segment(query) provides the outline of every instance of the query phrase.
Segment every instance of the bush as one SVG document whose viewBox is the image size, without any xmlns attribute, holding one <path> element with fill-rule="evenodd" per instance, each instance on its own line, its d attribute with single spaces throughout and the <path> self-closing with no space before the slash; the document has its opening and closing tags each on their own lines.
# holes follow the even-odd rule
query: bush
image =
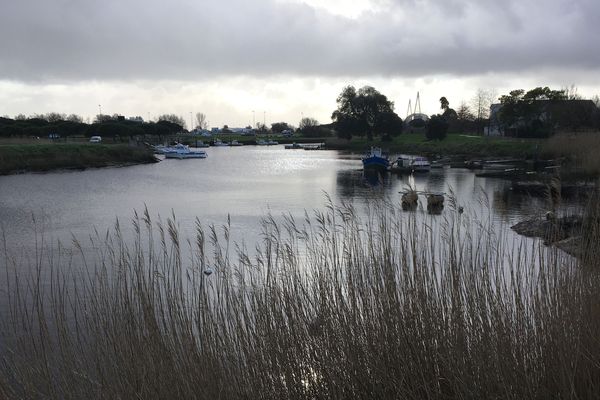
<svg viewBox="0 0 600 400">
<path fill-rule="evenodd" d="M 426 128 L 426 135 L 427 139 L 432 140 L 442 140 L 446 138 L 447 133 L 449 125 L 445 118 L 440 115 L 433 115 L 427 123 Z"/>
</svg>

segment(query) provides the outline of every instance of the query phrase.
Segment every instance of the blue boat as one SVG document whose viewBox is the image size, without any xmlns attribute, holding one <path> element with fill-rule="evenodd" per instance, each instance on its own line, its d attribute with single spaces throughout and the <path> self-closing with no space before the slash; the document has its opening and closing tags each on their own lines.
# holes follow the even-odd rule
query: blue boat
<svg viewBox="0 0 600 400">
<path fill-rule="evenodd" d="M 389 160 L 387 155 L 383 154 L 381 148 L 376 147 L 372 147 L 370 151 L 362 158 L 363 168 L 364 170 L 385 171 L 389 168 Z"/>
</svg>

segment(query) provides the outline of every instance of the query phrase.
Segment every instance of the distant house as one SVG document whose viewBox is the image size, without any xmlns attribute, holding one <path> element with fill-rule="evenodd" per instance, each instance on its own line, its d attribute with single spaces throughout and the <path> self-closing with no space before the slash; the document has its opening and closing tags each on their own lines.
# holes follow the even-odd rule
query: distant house
<svg viewBox="0 0 600 400">
<path fill-rule="evenodd" d="M 254 135 L 255 133 L 255 131 L 251 128 L 230 128 L 231 131 L 236 134 L 243 135 Z"/>
<path fill-rule="evenodd" d="M 211 131 L 204 129 L 197 128 L 189 132 L 193 135 L 198 135 L 206 137 L 208 137 L 212 136 Z"/>
<path fill-rule="evenodd" d="M 491 104 L 489 122 L 484 132 L 486 136 L 539 137 L 551 135 L 559 131 L 597 128 L 600 120 L 600 111 L 592 100 L 536 100 L 528 103 L 520 102 L 506 110 L 504 104 Z"/>
</svg>

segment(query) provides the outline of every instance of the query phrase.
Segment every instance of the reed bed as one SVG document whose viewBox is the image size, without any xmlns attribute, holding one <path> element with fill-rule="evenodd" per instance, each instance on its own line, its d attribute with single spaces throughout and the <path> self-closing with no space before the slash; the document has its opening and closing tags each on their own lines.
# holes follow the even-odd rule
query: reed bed
<svg viewBox="0 0 600 400">
<path fill-rule="evenodd" d="M 154 222 L 147 211 L 133 218 L 131 240 L 118 223 L 107 235 L 96 234 L 89 244 L 75 241 L 72 247 L 37 251 L 28 269 L 4 250 L 6 310 L 3 316 L 0 373 L 0 397 L 36 399 L 173 399 L 200 398 L 315 399 L 319 398 L 488 399 L 596 399 L 600 393 L 600 278 L 593 265 L 599 250 L 590 245 L 586 266 L 555 250 L 533 242 L 512 243 L 494 229 L 485 217 L 457 213 L 452 202 L 445 216 L 421 220 L 401 211 L 399 206 L 382 201 L 360 216 L 350 204 L 332 205 L 303 219 L 264 217 L 262 241 L 251 251 L 230 242 L 230 225 L 204 227 L 198 220 L 194 239 L 182 240 L 174 217 Z"/>
<path fill-rule="evenodd" d="M 567 158 L 572 166 L 591 177 L 597 178 L 600 174 L 600 160 L 597 156 L 597 151 L 600 147 L 600 132 L 577 132 L 575 133 L 565 133 L 557 134 L 549 138 L 544 145 L 542 151 L 542 157 L 548 157 L 552 158 L 563 157 Z"/>
</svg>

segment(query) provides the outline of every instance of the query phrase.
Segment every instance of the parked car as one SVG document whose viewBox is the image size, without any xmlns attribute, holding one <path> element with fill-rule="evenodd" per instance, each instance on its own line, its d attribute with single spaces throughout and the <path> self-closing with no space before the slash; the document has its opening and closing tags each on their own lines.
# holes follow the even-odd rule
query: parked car
<svg viewBox="0 0 600 400">
<path fill-rule="evenodd" d="M 101 136 L 92 136 L 89 141 L 91 143 L 101 143 L 102 141 L 102 140 Z"/>
</svg>

